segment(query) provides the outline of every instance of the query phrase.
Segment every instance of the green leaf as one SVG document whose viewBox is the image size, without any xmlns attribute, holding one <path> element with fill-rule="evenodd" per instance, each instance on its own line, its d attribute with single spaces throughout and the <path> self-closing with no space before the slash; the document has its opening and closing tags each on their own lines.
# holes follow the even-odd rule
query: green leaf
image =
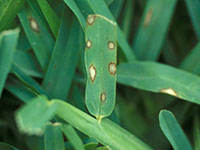
<svg viewBox="0 0 200 150">
<path fill-rule="evenodd" d="M 19 34 L 19 30 L 18 28 L 14 30 L 3 31 L 5 32 L 0 33 L 0 77 L 0 98 L 1 96 L 1 95 L 6 79 L 11 67 L 11 65 L 13 61 L 14 55 L 17 45 L 18 38 Z"/>
<path fill-rule="evenodd" d="M 148 0 L 141 20 L 140 25 L 133 43 L 133 48 L 137 57 L 138 58 L 142 60 L 155 60 L 157 59 L 159 55 L 167 32 L 169 27 L 170 21 L 176 6 L 177 0 L 167 0 L 163 1 L 157 0 Z"/>
<path fill-rule="evenodd" d="M 200 1 L 198 0 L 191 0 L 193 1 L 189 0 L 185 0 L 186 5 L 189 13 L 190 19 L 191 17 L 192 24 L 193 26 L 198 39 L 200 39 Z"/>
<path fill-rule="evenodd" d="M 194 137 L 193 135 L 194 139 L 194 150 L 199 150 L 200 148 L 200 122 L 199 117 L 197 114 L 194 119 L 193 133 Z"/>
<path fill-rule="evenodd" d="M 37 14 L 37 11 L 32 10 L 28 7 L 25 7 L 18 15 L 22 25 L 24 29 L 30 43 L 34 51 L 43 71 L 45 72 L 49 61 L 50 56 L 54 46 L 54 40 L 53 38 L 47 29 L 47 28 L 44 23 L 40 18 L 39 14 Z"/>
<path fill-rule="evenodd" d="M 65 100 L 68 94 L 71 84 L 72 80 L 74 76 L 76 67 L 78 62 L 78 58 L 81 50 L 84 50 L 84 44 L 85 46 L 83 33 L 78 22 L 78 21 L 75 20 L 72 26 L 70 33 L 68 33 L 69 29 L 65 27 L 69 26 L 67 22 L 68 22 L 66 14 L 63 15 L 62 21 L 60 30 L 57 42 L 56 43 L 50 62 L 48 69 L 43 82 L 42 85 L 46 91 L 47 91 L 51 98 L 59 98 Z M 67 42 L 67 37 L 69 37 L 69 39 Z"/>
<path fill-rule="evenodd" d="M 86 40 L 85 59 L 85 63 L 87 74 L 87 81 L 85 98 L 86 100 L 86 105 L 90 113 L 99 119 L 108 116 L 112 113 L 115 104 L 116 78 L 116 59 L 117 55 L 116 30 L 116 24 L 103 16 L 97 15 L 89 15 L 87 21 L 88 24 L 86 30 Z M 97 37 L 101 37 L 100 39 Z"/>
<path fill-rule="evenodd" d="M 30 101 L 29 101 L 25 107 L 23 107 L 16 112 L 16 120 L 18 127 L 22 133 L 41 135 L 43 132 L 43 127 L 45 126 L 46 122 L 50 120 L 54 115 L 58 105 L 50 103 L 45 96 L 39 96 Z M 36 110 L 38 111 L 35 111 Z"/>
<path fill-rule="evenodd" d="M 63 122 L 62 126 L 62 130 L 67 138 L 71 143 L 74 147 L 75 149 L 76 150 L 84 150 L 84 146 L 82 141 L 81 139 L 72 126 L 68 124 L 64 124 Z"/>
<path fill-rule="evenodd" d="M 51 29 L 53 34 L 54 34 L 55 37 L 57 37 L 57 33 L 58 35 L 60 21 L 57 15 L 54 10 L 53 10 L 49 4 L 46 0 L 37 0 L 38 4 L 39 4 L 42 11 Z"/>
<path fill-rule="evenodd" d="M 105 2 L 107 5 L 107 6 L 111 5 L 114 0 L 105 0 Z"/>
<path fill-rule="evenodd" d="M 146 62 L 137 62 L 119 65 L 118 68 L 117 81 L 120 83 L 131 86 L 141 89 L 153 92 L 159 92 L 167 94 L 198 104 L 200 104 L 200 95 L 199 91 L 200 79 L 199 77 L 195 75 L 166 65 L 148 61 L 144 61 Z"/>
<path fill-rule="evenodd" d="M 0 143 L 0 149 L 3 150 L 20 150 L 8 144 L 1 142 Z"/>
<path fill-rule="evenodd" d="M 172 145 L 172 146 L 174 149 L 175 150 L 192 150 L 192 148 L 187 138 L 182 130 L 175 117 L 171 112 L 166 110 L 162 110 L 159 114 L 159 118 L 160 126 L 163 132 Z"/>
<path fill-rule="evenodd" d="M 65 150 L 64 140 L 63 137 L 61 129 L 61 124 L 59 123 L 47 123 L 47 125 L 45 127 L 44 142 L 45 146 L 44 144 L 45 150 Z"/>
<path fill-rule="evenodd" d="M 198 43 L 191 51 L 184 59 L 181 63 L 180 68 L 181 68 L 187 71 L 194 73 L 198 75 L 200 74 L 200 64 L 199 57 L 198 57 L 200 54 L 200 43 Z"/>
<path fill-rule="evenodd" d="M 99 14 L 108 18 L 114 21 L 115 21 L 114 16 L 113 18 L 112 14 L 103 0 L 97 0 L 99 1 L 93 0 L 77 0 L 72 2 L 71 0 L 64 0 L 64 1 L 72 10 L 77 17 L 80 22 L 83 28 L 84 31 L 86 26 L 85 19 L 87 18 L 88 14 L 95 13 L 95 14 Z M 131 49 L 122 32 L 118 25 L 117 28 L 117 40 L 119 45 L 123 51 L 126 57 L 129 61 L 134 61 L 136 58 L 134 54 L 132 49 Z M 80 4 L 84 4 L 85 5 L 80 5 Z M 84 12 L 84 14 L 80 13 L 83 12 Z M 93 12 L 90 11 L 92 10 Z"/>
<path fill-rule="evenodd" d="M 0 0 L 0 32 L 5 29 L 7 29 L 9 25 L 13 22 L 14 18 L 18 15 L 17 14 L 22 7 L 24 3 L 24 0 Z"/>
</svg>

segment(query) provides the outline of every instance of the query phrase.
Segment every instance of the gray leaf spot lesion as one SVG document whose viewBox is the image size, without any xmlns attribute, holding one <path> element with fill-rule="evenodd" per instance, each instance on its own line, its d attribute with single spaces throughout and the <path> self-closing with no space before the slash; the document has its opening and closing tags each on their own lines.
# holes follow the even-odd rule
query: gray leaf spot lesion
<svg viewBox="0 0 200 150">
<path fill-rule="evenodd" d="M 29 20 L 30 24 L 31 27 L 33 31 L 38 32 L 40 31 L 39 26 L 35 19 L 31 17 Z"/>
<path fill-rule="evenodd" d="M 87 48 L 91 48 L 92 46 L 92 41 L 91 40 L 87 40 L 86 42 L 86 46 Z"/>
<path fill-rule="evenodd" d="M 111 50 L 115 49 L 115 43 L 112 41 L 108 41 L 108 48 Z"/>
<path fill-rule="evenodd" d="M 91 81 L 94 82 L 96 77 L 97 72 L 95 67 L 93 66 L 95 65 L 91 65 L 89 68 L 89 73 Z"/>
<path fill-rule="evenodd" d="M 117 70 L 116 64 L 112 62 L 110 64 L 109 62 L 108 68 L 109 72 L 111 75 L 115 75 Z"/>
<path fill-rule="evenodd" d="M 87 19 L 87 23 L 88 25 L 92 25 L 95 21 L 95 15 L 88 15 Z"/>
<path fill-rule="evenodd" d="M 101 92 L 100 99 L 102 103 L 105 102 L 106 98 L 106 93 L 104 91 L 102 94 Z"/>
</svg>

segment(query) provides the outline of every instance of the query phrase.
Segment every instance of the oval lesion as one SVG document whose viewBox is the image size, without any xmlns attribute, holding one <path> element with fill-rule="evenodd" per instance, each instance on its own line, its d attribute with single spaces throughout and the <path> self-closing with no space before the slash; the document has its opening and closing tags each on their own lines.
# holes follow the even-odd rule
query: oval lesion
<svg viewBox="0 0 200 150">
<path fill-rule="evenodd" d="M 178 96 L 176 91 L 174 89 L 170 88 L 164 88 L 166 89 L 161 89 L 160 92 L 163 93 L 168 94 L 174 96 L 178 97 L 176 96 Z"/>
<path fill-rule="evenodd" d="M 29 20 L 31 28 L 33 31 L 38 32 L 40 31 L 39 26 L 35 19 L 31 17 Z"/>
<path fill-rule="evenodd" d="M 94 82 L 96 77 L 97 72 L 95 67 L 93 66 L 95 65 L 91 65 L 89 68 L 89 73 L 91 81 Z"/>
</svg>

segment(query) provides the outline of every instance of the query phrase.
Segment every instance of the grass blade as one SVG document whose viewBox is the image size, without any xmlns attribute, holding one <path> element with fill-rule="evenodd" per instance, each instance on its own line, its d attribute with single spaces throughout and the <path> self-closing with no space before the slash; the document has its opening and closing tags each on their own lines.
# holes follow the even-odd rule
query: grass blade
<svg viewBox="0 0 200 150">
<path fill-rule="evenodd" d="M 12 23 L 14 19 L 17 15 L 17 14 L 22 7 L 24 3 L 24 0 L 0 0 L 0 33 L 3 29 L 4 30 Z M 11 10 L 13 11 L 10 11 Z"/>
<path fill-rule="evenodd" d="M 39 96 L 34 99 L 29 103 L 17 111 L 16 118 L 19 127 L 21 131 L 31 133 L 36 133 L 42 131 L 42 127 L 44 126 L 46 121 L 52 117 L 52 114 L 57 107 L 56 115 L 76 128 L 89 136 L 94 137 L 98 141 L 104 145 L 106 145 L 112 149 L 127 150 L 127 149 L 138 150 L 151 150 L 151 148 L 141 141 L 136 137 L 117 125 L 107 119 L 102 119 L 101 123 L 97 120 L 83 112 L 71 105 L 61 100 L 54 99 L 48 103 L 47 99 L 43 96 Z M 38 111 L 33 113 L 33 109 L 36 109 L 37 107 Z"/>
<path fill-rule="evenodd" d="M 1 96 L 1 95 L 6 79 L 9 72 L 14 58 L 14 54 L 17 46 L 17 44 L 19 33 L 19 29 L 14 29 L 16 30 L 11 30 L 5 31 L 1 33 L 0 34 L 0 77 L 0 98 Z"/>
<path fill-rule="evenodd" d="M 72 126 L 68 124 L 62 124 L 62 130 L 67 138 L 71 143 L 71 144 L 74 146 L 75 150 L 84 150 L 84 146 L 82 141 L 81 139 Z"/>
<path fill-rule="evenodd" d="M 200 125 L 200 122 L 199 117 L 197 114 L 194 119 L 194 127 L 193 125 L 194 129 L 193 131 L 194 141 L 194 150 L 199 150 L 200 148 L 200 127 L 199 129 Z"/>
<path fill-rule="evenodd" d="M 61 125 L 60 123 L 56 123 L 52 124 L 53 123 L 47 123 L 47 125 L 45 127 L 44 142 L 45 146 L 45 150 L 65 150 L 64 141 L 61 129 Z"/>
<path fill-rule="evenodd" d="M 170 22 L 172 16 L 177 2 L 177 0 L 167 0 L 163 1 L 157 0 L 149 0 L 146 5 L 142 19 L 140 25 L 133 43 L 133 48 L 137 57 L 138 58 L 142 60 L 156 60 L 158 57 L 160 53 L 161 48 L 168 30 L 168 29 Z"/>
<path fill-rule="evenodd" d="M 159 118 L 160 126 L 163 132 L 172 145 L 172 146 L 174 149 L 175 150 L 192 150 L 192 148 L 187 138 L 181 128 L 173 114 L 169 111 L 163 110 L 159 113 Z"/>
<path fill-rule="evenodd" d="M 186 5 L 191 19 L 192 23 L 193 26 L 198 39 L 200 39 L 200 1 L 198 0 L 191 0 L 193 1 L 189 0 L 185 0 Z"/>
<path fill-rule="evenodd" d="M 28 7 L 26 7 L 18 14 L 19 18 L 27 36 L 37 58 L 40 64 L 43 71 L 45 72 L 49 61 L 50 56 L 54 46 L 54 40 L 53 38 L 47 29 L 43 21 L 40 19 L 39 14 L 34 13 L 37 12 L 32 10 Z"/>
<path fill-rule="evenodd" d="M 87 21 L 88 24 L 86 30 L 86 42 L 85 59 L 85 63 L 87 74 L 87 81 L 85 98 L 86 100 L 86 105 L 90 113 L 99 119 L 108 116 L 112 113 L 115 104 L 116 78 L 116 59 L 117 55 L 116 34 L 116 24 L 110 20 L 102 16 L 98 15 L 89 15 Z M 101 36 L 101 39 L 97 38 Z"/>
<path fill-rule="evenodd" d="M 52 32 L 56 38 L 57 37 L 57 33 L 58 35 L 60 21 L 57 15 L 54 10 L 53 10 L 49 4 L 46 0 L 37 0 L 38 3 L 48 23 L 52 31 Z"/>
<path fill-rule="evenodd" d="M 80 27 L 79 22 L 75 20 L 72 26 L 70 33 L 68 33 L 69 29 L 65 27 L 68 25 L 67 20 L 67 16 L 65 15 L 62 20 L 60 31 L 57 42 L 52 55 L 48 69 L 43 82 L 42 85 L 49 95 L 53 98 L 59 98 L 65 100 L 68 94 L 75 71 L 78 62 L 78 58 L 81 49 L 84 49 L 84 41 L 82 29 Z M 66 37 L 70 37 L 68 41 L 66 41 Z"/>
<path fill-rule="evenodd" d="M 180 68 L 181 68 L 187 71 L 194 73 L 198 75 L 200 74 L 200 64 L 199 57 L 198 57 L 200 54 L 200 43 L 198 43 L 191 51 L 184 59 L 181 63 Z"/>
<path fill-rule="evenodd" d="M 118 68 L 117 81 L 120 83 L 131 86 L 141 89 L 153 92 L 159 92 L 167 94 L 198 104 L 200 104 L 200 95 L 199 91 L 200 79 L 199 77 L 195 75 L 166 65 L 153 62 L 149 62 L 147 61 L 145 62 L 138 62 L 126 64 L 122 64 L 118 66 Z"/>
</svg>

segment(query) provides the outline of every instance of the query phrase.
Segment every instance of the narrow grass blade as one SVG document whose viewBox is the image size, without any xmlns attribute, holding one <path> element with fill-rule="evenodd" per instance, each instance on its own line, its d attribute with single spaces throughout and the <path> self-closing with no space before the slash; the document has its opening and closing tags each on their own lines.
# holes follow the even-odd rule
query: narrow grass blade
<svg viewBox="0 0 200 150">
<path fill-rule="evenodd" d="M 57 108 L 57 105 L 55 104 L 53 105 L 48 102 L 45 96 L 38 96 L 31 101 L 27 103 L 26 107 L 23 107 L 16 112 L 16 121 L 19 128 L 21 132 L 29 134 L 33 134 L 40 135 L 43 133 L 43 127 L 45 126 L 46 122 L 50 120 L 54 115 Z M 35 111 L 36 110 L 38 111 Z"/>
<path fill-rule="evenodd" d="M 63 122 L 62 126 L 62 130 L 67 138 L 71 143 L 74 147 L 75 150 L 84 150 L 84 146 L 82 141 L 78 134 L 77 134 L 75 130 L 71 125 L 67 124 L 64 124 Z"/>
<path fill-rule="evenodd" d="M 46 91 L 47 91 L 51 98 L 59 98 L 65 100 L 67 97 L 75 71 L 78 62 L 78 58 L 81 50 L 83 50 L 85 45 L 84 40 L 84 36 L 79 24 L 78 21 L 75 20 L 72 26 L 70 33 L 68 33 L 69 29 L 65 27 L 69 26 L 67 22 L 66 14 L 63 15 L 65 15 L 62 20 L 60 31 L 57 42 L 52 55 L 48 69 L 43 82 L 42 85 Z M 66 37 L 70 37 L 68 41 L 66 41 Z"/>
<path fill-rule="evenodd" d="M 116 71 L 117 45 L 116 41 L 117 37 L 116 32 L 116 23 L 115 23 L 108 19 L 103 16 L 97 15 L 89 15 L 87 21 L 86 36 L 85 63 L 87 74 L 87 81 L 85 97 L 86 101 L 86 105 L 90 113 L 99 119 L 108 116 L 112 113 L 115 104 L 116 88 Z"/>
<path fill-rule="evenodd" d="M 37 94 L 35 95 L 42 94 L 47 95 L 43 88 L 32 78 L 30 77 L 22 71 L 16 66 L 13 64 L 12 67 L 11 72 L 12 70 L 12 74 L 13 72 L 19 80 L 28 88 L 34 93 Z"/>
<path fill-rule="evenodd" d="M 40 64 L 43 71 L 45 72 L 47 67 L 50 56 L 54 46 L 54 40 L 53 38 L 47 29 L 44 23 L 40 18 L 39 14 L 34 13 L 37 12 L 32 10 L 28 7 L 24 7 L 24 9 L 18 14 L 19 18 L 27 36 L 37 58 Z"/>
<path fill-rule="evenodd" d="M 142 60 L 156 60 L 158 57 L 160 53 L 162 45 L 164 41 L 170 22 L 172 16 L 177 2 L 177 0 L 167 0 L 163 1 L 157 0 L 148 0 L 146 4 L 146 5 L 142 19 L 140 25 L 133 43 L 133 48 L 137 57 L 138 58 Z"/>
<path fill-rule="evenodd" d="M 18 38 L 19 34 L 19 29 L 14 29 L 16 30 L 11 30 L 5 31 L 1 33 L 0 34 L 0 98 L 6 79 L 11 67 L 11 65 L 13 61 L 14 55 L 17 45 Z"/>
<path fill-rule="evenodd" d="M 200 39 L 200 1 L 198 0 L 185 0 L 186 5 L 189 13 L 189 15 L 191 19 L 192 23 L 193 26 L 198 39 Z"/>
<path fill-rule="evenodd" d="M 123 6 L 124 0 L 114 0 L 113 2 L 109 7 L 110 10 L 115 19 L 117 20 L 120 14 L 121 10 Z"/>
<path fill-rule="evenodd" d="M 59 123 L 47 123 L 46 127 L 45 125 L 44 141 L 44 145 L 45 143 L 44 148 L 45 146 L 44 150 L 65 150 L 64 140 L 63 137 L 61 129 L 61 124 Z"/>
<path fill-rule="evenodd" d="M 160 126 L 163 132 L 167 138 L 170 142 L 174 150 L 192 150 L 190 143 L 182 130 L 175 117 L 171 112 L 166 110 L 162 110 L 159 114 L 159 118 Z"/>
<path fill-rule="evenodd" d="M 199 117 L 197 114 L 194 119 L 193 133 L 194 145 L 194 150 L 199 150 L 200 148 L 200 122 Z"/>
<path fill-rule="evenodd" d="M 56 13 L 55 12 L 51 7 L 47 1 L 48 0 L 37 0 L 38 4 L 39 4 L 42 11 L 51 29 L 53 34 L 54 34 L 55 37 L 57 37 L 57 33 L 58 35 L 60 21 Z"/>
<path fill-rule="evenodd" d="M 198 43 L 191 51 L 184 59 L 181 63 L 180 68 L 181 68 L 187 71 L 194 73 L 198 75 L 200 74 L 200 63 L 199 59 L 200 53 L 200 43 Z"/>
<path fill-rule="evenodd" d="M 122 30 L 124 34 L 126 37 L 127 38 L 129 38 L 129 36 L 131 32 L 132 24 L 132 20 L 134 19 L 132 19 L 134 15 L 134 13 L 135 1 L 131 0 L 127 0 L 126 3 L 124 13 L 122 19 L 123 17 L 122 22 L 122 23 L 121 27 L 122 25 Z"/>
<path fill-rule="evenodd" d="M 88 14 L 95 13 L 95 14 L 99 14 L 108 18 L 114 21 L 115 20 L 110 11 L 103 0 L 98 1 L 94 0 L 76 0 L 76 4 L 75 1 L 71 3 L 71 0 L 64 0 L 65 3 L 71 8 L 74 13 L 78 18 L 84 30 L 85 30 L 86 25 L 85 20 L 87 18 Z M 132 49 L 131 49 L 122 32 L 118 25 L 117 27 L 117 38 L 118 43 L 121 48 L 127 59 L 127 60 L 132 61 L 136 60 L 136 58 L 134 54 Z M 83 5 L 78 5 L 82 3 Z M 83 14 L 80 12 L 84 12 Z M 90 11 L 92 10 L 93 12 Z"/>
<path fill-rule="evenodd" d="M 118 66 L 118 68 L 117 81 L 120 83 L 131 86 L 141 89 L 153 92 L 159 92 L 167 94 L 198 104 L 200 104 L 200 95 L 199 90 L 200 86 L 200 79 L 199 77 L 195 75 L 166 65 L 153 62 L 149 62 L 148 61 L 144 62 L 138 62 L 126 64 L 122 64 Z"/>
<path fill-rule="evenodd" d="M 0 142 L 0 149 L 3 150 L 20 150 L 16 148 L 15 147 L 10 145 L 6 143 Z"/>
<path fill-rule="evenodd" d="M 0 0 L 0 32 L 5 29 L 7 29 L 9 25 L 13 22 L 14 18 L 18 15 L 17 14 L 22 7 L 24 3 L 24 0 Z"/>
<path fill-rule="evenodd" d="M 38 94 L 34 92 L 29 88 L 19 81 L 17 80 L 13 77 L 9 77 L 7 83 L 6 81 L 5 89 L 7 90 L 12 94 L 18 98 L 22 101 L 26 103 L 27 102 L 31 99 L 35 98 L 34 97 L 38 96 Z"/>
<path fill-rule="evenodd" d="M 42 71 L 39 64 L 34 56 L 31 54 L 21 50 L 16 50 L 14 58 L 13 63 L 14 64 L 18 67 L 24 72 L 28 75 L 30 76 L 37 77 L 41 78 L 43 76 Z"/>
</svg>

